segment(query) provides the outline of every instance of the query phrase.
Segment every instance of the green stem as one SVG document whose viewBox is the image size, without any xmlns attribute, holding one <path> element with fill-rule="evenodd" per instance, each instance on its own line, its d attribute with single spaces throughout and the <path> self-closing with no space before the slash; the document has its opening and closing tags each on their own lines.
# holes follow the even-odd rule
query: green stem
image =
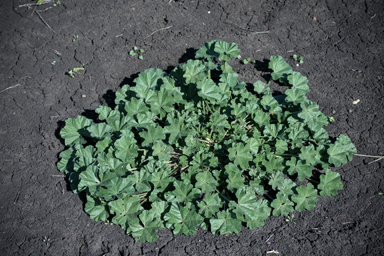
<svg viewBox="0 0 384 256">
<path fill-rule="evenodd" d="M 227 201 L 230 202 L 231 200 L 225 196 L 220 192 L 219 192 L 217 188 L 216 190 L 219 194 L 221 196 Z"/>
<path fill-rule="evenodd" d="M 267 194 L 264 194 L 265 196 L 269 198 L 269 199 L 273 201 L 274 199 Z"/>
<path fill-rule="evenodd" d="M 309 178 L 305 178 L 308 180 L 317 184 L 320 184 L 320 182 L 318 182 Z"/>
</svg>

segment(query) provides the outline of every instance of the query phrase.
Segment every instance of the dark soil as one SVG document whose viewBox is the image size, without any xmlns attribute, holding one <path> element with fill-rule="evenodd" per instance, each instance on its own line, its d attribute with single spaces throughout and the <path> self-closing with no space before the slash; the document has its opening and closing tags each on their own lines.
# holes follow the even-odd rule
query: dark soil
<svg viewBox="0 0 384 256">
<path fill-rule="evenodd" d="M 294 222 L 286 222 L 284 217 L 270 217 L 263 228 L 252 230 L 245 228 L 238 235 L 218 236 L 200 229 L 195 237 L 175 236 L 168 230 L 160 230 L 158 242 L 141 244 L 125 234 L 121 227 L 92 221 L 83 210 L 83 200 L 69 190 L 67 182 L 55 166 L 60 152 L 65 148 L 58 132 L 66 119 L 80 115 L 92 117 L 97 106 L 112 104 L 114 92 L 124 84 L 131 83 L 138 73 L 152 67 L 169 70 L 190 58 L 205 42 L 217 39 L 237 43 L 243 56 L 258 61 L 256 65 L 232 63 L 242 80 L 250 84 L 264 77 L 259 67 L 272 55 L 282 55 L 297 70 L 309 78 L 311 91 L 308 97 L 319 104 L 322 112 L 336 119 L 327 129 L 332 137 L 342 134 L 349 135 L 361 155 L 384 155 L 384 116 L 383 111 L 384 81 L 384 4 L 382 0 L 348 0 L 342 1 L 310 0 L 304 1 L 238 0 L 182 1 L 157 0 L 125 1 L 63 0 L 61 5 L 54 7 L 52 3 L 30 8 L 21 5 L 33 3 L 27 0 L 0 1 L 0 105 L 0 200 L 0 255 L 239 255 L 384 255 L 384 189 L 383 160 L 368 164 L 377 158 L 357 157 L 343 167 L 333 169 L 341 173 L 344 189 L 334 197 L 320 197 L 315 210 L 294 213 Z M 145 49 L 144 60 L 128 55 L 133 46 Z M 291 57 L 294 53 L 304 57 L 304 64 L 297 67 Z M 67 73 L 70 69 L 84 65 L 85 69 L 72 78 Z M 51 32 L 34 10 L 40 10 L 39 14 L 56 33 Z"/>
</svg>

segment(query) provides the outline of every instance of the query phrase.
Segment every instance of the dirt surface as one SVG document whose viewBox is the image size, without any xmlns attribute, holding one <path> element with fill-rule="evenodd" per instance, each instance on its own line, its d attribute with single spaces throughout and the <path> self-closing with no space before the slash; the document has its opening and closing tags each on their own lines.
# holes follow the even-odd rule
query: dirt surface
<svg viewBox="0 0 384 256">
<path fill-rule="evenodd" d="M 243 56 L 262 63 L 272 55 L 280 54 L 293 65 L 292 54 L 304 55 L 304 64 L 293 68 L 309 78 L 311 91 L 308 97 L 319 104 L 322 112 L 336 120 L 327 129 L 332 137 L 347 133 L 355 144 L 360 154 L 373 155 L 384 155 L 384 120 L 383 107 L 384 87 L 384 6 L 383 0 L 369 1 L 354 0 L 338 1 L 313 0 L 303 1 L 236 0 L 198 1 L 140 0 L 134 1 L 89 1 L 62 0 L 61 5 L 45 4 L 36 8 L 23 6 L 31 1 L 0 1 L 0 183 L 0 255 L 234 255 L 384 255 L 384 194 L 383 160 L 368 164 L 376 158 L 358 157 L 344 166 L 334 169 L 341 173 L 344 189 L 334 197 L 320 197 L 315 210 L 294 213 L 294 222 L 286 222 L 284 217 L 270 217 L 263 228 L 252 230 L 245 228 L 238 235 L 218 236 L 200 229 L 195 237 L 175 236 L 168 230 L 160 230 L 158 242 L 141 244 L 125 234 L 121 227 L 92 221 L 83 210 L 83 200 L 68 189 L 68 184 L 56 167 L 58 154 L 65 148 L 58 132 L 66 119 L 80 115 L 94 116 L 93 110 L 100 105 L 110 105 L 113 101 L 113 93 L 126 83 L 131 83 L 138 73 L 152 67 L 169 70 L 190 58 L 205 42 L 217 39 L 237 43 Z M 263 71 L 251 64 L 245 65 L 235 61 L 232 65 L 242 80 L 250 84 L 262 78 Z M 143 60 L 128 55 L 133 46 L 144 49 Z M 84 64 L 84 69 L 71 78 L 66 72 Z M 44 24 L 35 10 L 40 10 L 39 14 L 55 33 Z"/>
</svg>

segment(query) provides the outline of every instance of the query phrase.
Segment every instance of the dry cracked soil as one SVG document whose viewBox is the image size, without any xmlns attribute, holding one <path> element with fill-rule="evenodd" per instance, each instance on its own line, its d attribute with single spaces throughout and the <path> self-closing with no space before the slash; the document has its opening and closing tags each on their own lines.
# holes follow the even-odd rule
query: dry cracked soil
<svg viewBox="0 0 384 256">
<path fill-rule="evenodd" d="M 383 159 L 357 156 L 345 165 L 334 169 L 341 174 L 344 189 L 333 197 L 320 197 L 313 211 L 294 212 L 294 222 L 286 222 L 284 217 L 269 217 L 264 227 L 251 230 L 245 228 L 238 234 L 221 236 L 199 229 L 196 236 L 174 236 L 170 230 L 163 229 L 158 232 L 159 239 L 152 243 L 136 242 L 118 226 L 92 221 L 84 211 L 84 203 L 80 197 L 69 190 L 67 181 L 56 167 L 58 155 L 65 147 L 58 134 L 66 119 L 80 115 L 93 116 L 95 107 L 112 104 L 114 92 L 134 79 L 140 71 L 153 67 L 168 70 L 187 61 L 206 42 L 216 39 L 237 43 L 242 56 L 261 62 L 273 55 L 281 55 L 298 71 L 308 77 L 311 90 L 308 97 L 320 105 L 320 110 L 328 116 L 333 116 L 336 121 L 327 127 L 330 136 L 348 135 L 361 155 L 384 156 L 384 120 L 383 107 L 384 87 L 384 2 L 380 0 L 346 0 L 342 1 L 320 0 L 295 1 L 273 0 L 174 0 L 100 1 L 60 0 L 33 7 L 33 2 L 25 0 L 9 0 L 0 2 L 0 238 L 1 255 L 183 255 L 384 255 L 384 196 Z M 233 67 L 243 81 L 252 83 L 262 78 L 263 72 L 253 64 L 245 65 L 235 61 Z M 142 60 L 128 54 L 134 45 L 145 50 Z M 304 63 L 296 67 L 292 54 L 304 55 Z M 70 69 L 84 66 L 84 70 L 77 72 L 73 78 L 67 74 Z"/>
</svg>

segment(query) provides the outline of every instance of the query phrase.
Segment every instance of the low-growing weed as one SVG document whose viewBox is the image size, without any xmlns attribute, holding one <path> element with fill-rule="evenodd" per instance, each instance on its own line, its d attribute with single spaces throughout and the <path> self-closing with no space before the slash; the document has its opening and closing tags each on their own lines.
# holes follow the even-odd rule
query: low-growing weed
<svg viewBox="0 0 384 256">
<path fill-rule="evenodd" d="M 328 118 L 319 110 L 319 106 L 307 98 L 306 94 L 310 91 L 307 78 L 290 67 L 281 56 L 271 56 L 269 64 L 272 80 L 267 83 L 257 80 L 250 89 L 245 82 L 238 81 L 239 76 L 230 65 L 231 59 L 239 57 L 239 50 L 236 44 L 215 40 L 207 43 L 196 52 L 195 59 L 173 69 L 170 73 L 154 68 L 141 72 L 134 81 L 135 86 L 125 85 L 116 93 L 115 108 L 101 106 L 94 111 L 99 115 L 97 122 L 82 116 L 67 119 L 60 133 L 65 142 L 66 148 L 60 155 L 58 169 L 67 175 L 73 193 L 85 193 L 86 199 L 85 210 L 92 220 L 109 222 L 119 225 L 137 240 L 153 242 L 157 239 L 156 229 L 165 228 L 172 229 L 174 234 L 195 235 L 197 226 L 216 234 L 226 235 L 240 232 L 243 225 L 251 229 L 262 227 L 269 216 L 289 216 L 293 211 L 313 210 L 319 196 L 335 196 L 343 187 L 338 173 L 330 169 L 351 161 L 356 149 L 348 136 L 342 135 L 331 141 L 325 128 L 329 123 Z M 272 81 L 290 87 L 281 95 L 273 95 L 269 86 Z M 293 215 L 286 220 L 292 221 Z"/>
<path fill-rule="evenodd" d="M 74 78 L 76 73 L 80 71 L 84 70 L 84 64 L 83 67 L 81 67 L 73 68 L 73 69 L 68 71 L 68 75 L 73 78 Z"/>
</svg>

